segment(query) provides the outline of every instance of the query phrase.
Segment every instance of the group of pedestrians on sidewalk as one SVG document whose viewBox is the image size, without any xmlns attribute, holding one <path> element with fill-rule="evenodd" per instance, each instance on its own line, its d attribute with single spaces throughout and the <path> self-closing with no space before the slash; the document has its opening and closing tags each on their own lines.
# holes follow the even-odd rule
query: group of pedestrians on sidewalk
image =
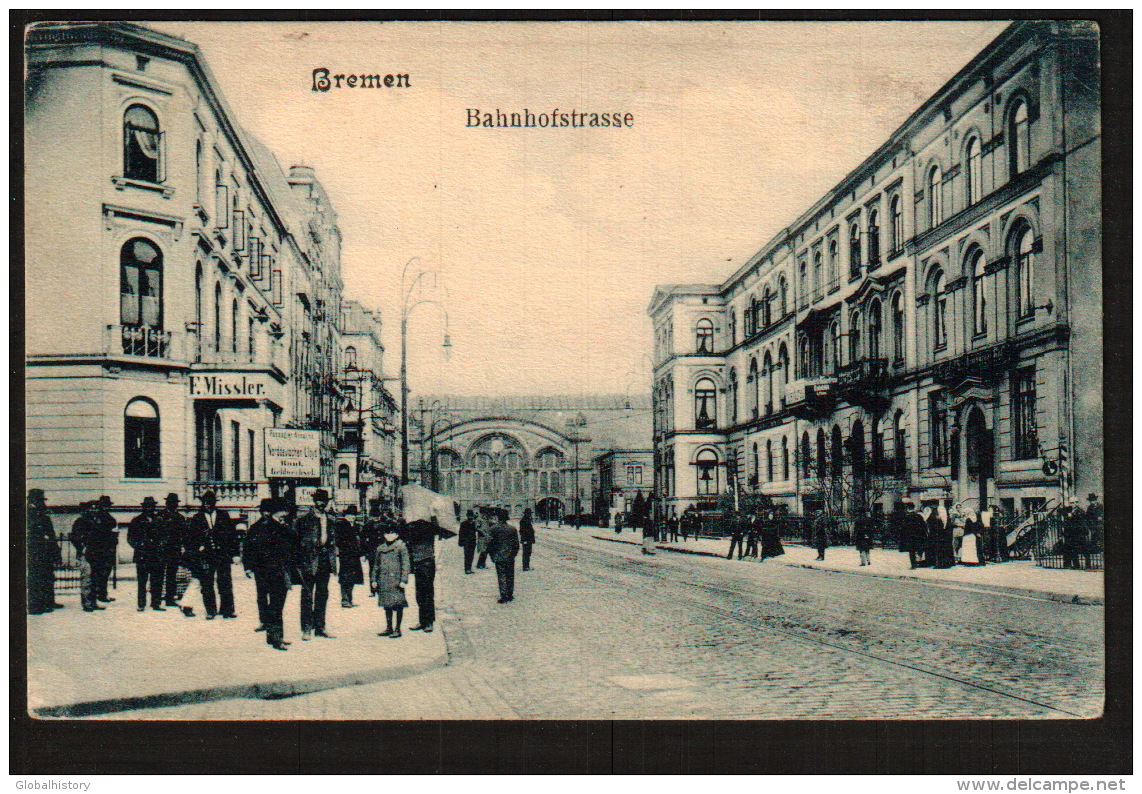
<svg viewBox="0 0 1142 794">
<path fill-rule="evenodd" d="M 756 514 L 734 516 L 730 518 L 730 545 L 726 559 L 732 559 L 736 550 L 738 560 L 750 558 L 762 561 L 768 558 L 780 556 L 785 553 L 780 538 L 780 527 L 775 515 L 769 511 Z"/>
<path fill-rule="evenodd" d="M 535 542 L 535 531 L 531 508 L 526 508 L 521 518 L 518 531 L 508 523 L 509 514 L 505 508 L 482 506 L 475 510 L 468 510 L 464 521 L 459 526 L 458 543 L 463 551 L 464 575 L 474 575 L 473 560 L 476 559 L 475 569 L 485 569 L 487 558 L 491 558 L 496 568 L 500 604 L 514 601 L 515 573 L 515 559 L 522 550 L 522 571 L 529 571 L 533 546 Z"/>
</svg>

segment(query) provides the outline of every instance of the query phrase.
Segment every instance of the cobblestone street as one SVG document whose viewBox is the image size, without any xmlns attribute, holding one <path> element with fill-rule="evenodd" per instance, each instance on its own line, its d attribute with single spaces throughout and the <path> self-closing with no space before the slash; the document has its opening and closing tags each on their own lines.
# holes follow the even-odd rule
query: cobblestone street
<svg viewBox="0 0 1142 794">
<path fill-rule="evenodd" d="M 200 719 L 537 718 L 1060 718 L 1097 716 L 1103 705 L 1102 607 L 1042 600 L 1018 595 L 793 567 L 663 553 L 647 558 L 634 546 L 609 543 L 567 529 L 542 531 L 531 571 L 517 573 L 516 601 L 499 606 L 493 568 L 465 577 L 455 545 L 446 545 L 438 580 L 450 666 L 398 681 L 343 688 L 278 700 L 233 700 L 120 714 L 125 717 Z"/>
</svg>

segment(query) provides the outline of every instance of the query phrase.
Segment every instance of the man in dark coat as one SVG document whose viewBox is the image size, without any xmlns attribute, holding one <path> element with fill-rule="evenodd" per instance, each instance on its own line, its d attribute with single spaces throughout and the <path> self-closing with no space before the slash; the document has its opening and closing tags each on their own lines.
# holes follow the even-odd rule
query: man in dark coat
<svg viewBox="0 0 1142 794">
<path fill-rule="evenodd" d="M 364 583 L 361 559 L 362 551 L 360 532 L 358 525 L 358 510 L 356 505 L 349 505 L 346 509 L 344 515 L 336 519 L 335 541 L 338 553 L 338 577 L 341 593 L 341 608 L 351 608 L 355 606 L 353 602 L 353 589 L 355 585 Z"/>
<path fill-rule="evenodd" d="M 813 535 L 814 545 L 818 552 L 816 560 L 821 561 L 825 560 L 825 552 L 829 545 L 830 538 L 831 520 L 825 511 L 821 510 L 813 519 Z"/>
<path fill-rule="evenodd" d="M 177 607 L 180 596 L 177 591 L 177 575 L 182 555 L 183 545 L 187 531 L 187 520 L 178 510 L 180 500 L 177 494 L 171 492 L 166 496 L 164 509 L 158 514 L 162 540 L 160 547 L 160 557 L 163 568 L 163 598 L 166 606 Z"/>
<path fill-rule="evenodd" d="M 523 571 L 527 571 L 531 570 L 530 560 L 531 560 L 532 549 L 535 542 L 535 532 L 531 508 L 526 508 L 524 512 L 519 524 L 519 536 L 522 552 L 522 562 L 521 567 Z"/>
<path fill-rule="evenodd" d="M 434 584 L 436 568 L 435 553 L 435 541 L 441 530 L 433 516 L 432 522 L 417 520 L 405 524 L 400 534 L 406 545 L 409 553 L 411 571 L 414 577 L 414 583 L 420 623 L 409 628 L 413 631 L 422 630 L 427 633 L 434 631 L 435 613 L 435 593 Z"/>
<path fill-rule="evenodd" d="M 46 498 L 42 489 L 34 488 L 27 493 L 27 608 L 29 614 L 43 614 L 63 606 L 56 603 L 54 590 L 56 565 L 61 562 L 61 554 L 53 524 L 46 507 Z"/>
<path fill-rule="evenodd" d="M 91 525 L 87 555 L 92 568 L 92 579 L 96 600 L 106 603 L 116 600 L 108 595 L 108 585 L 111 573 L 117 562 L 118 523 L 110 512 L 112 501 L 109 496 L 103 495 L 96 503 Z"/>
<path fill-rule="evenodd" d="M 73 524 L 70 536 L 70 540 L 75 550 L 80 572 L 80 590 L 81 606 L 86 613 L 106 609 L 97 603 L 92 564 L 89 556 L 96 525 L 98 506 L 95 500 L 80 503 L 81 513 Z"/>
<path fill-rule="evenodd" d="M 369 573 L 370 595 L 376 595 L 376 587 L 373 576 L 375 551 L 382 541 L 385 529 L 392 524 L 384 516 L 383 518 L 379 499 L 372 499 L 369 503 L 369 515 L 363 523 L 360 534 L 361 550 L 367 561 Z"/>
<path fill-rule="evenodd" d="M 463 550 L 463 556 L 464 574 L 473 574 L 472 566 L 477 542 L 477 530 L 474 510 L 468 510 L 465 520 L 460 524 L 458 536 L 458 544 Z"/>
<path fill-rule="evenodd" d="M 336 527 L 334 520 L 327 510 L 330 499 L 326 489 L 316 489 L 313 495 L 313 507 L 297 519 L 296 528 L 300 549 L 299 563 L 301 580 L 301 627 L 303 640 L 308 640 L 313 636 L 333 638 L 326 630 L 326 609 L 328 598 L 329 579 L 337 567 Z"/>
<path fill-rule="evenodd" d="M 911 569 L 917 568 L 921 563 L 927 544 L 927 528 L 925 517 L 920 513 L 916 511 L 913 502 L 903 502 L 903 512 L 899 513 L 896 520 L 899 540 L 899 551 L 908 553 Z"/>
<path fill-rule="evenodd" d="M 290 507 L 284 500 L 273 498 L 262 499 L 259 507 L 260 517 L 250 528 L 245 539 L 242 561 L 248 577 L 253 575 L 256 587 L 258 613 L 261 624 L 256 631 L 265 631 L 267 643 L 277 650 L 286 650 L 289 643 L 284 640 L 283 609 L 291 583 L 291 570 L 296 566 L 298 550 L 297 539 L 284 523 Z"/>
<path fill-rule="evenodd" d="M 739 561 L 742 557 L 744 549 L 745 521 L 737 514 L 731 514 L 727 520 L 729 525 L 730 539 L 730 545 L 727 559 L 732 559 L 736 548 Z"/>
<path fill-rule="evenodd" d="M 502 604 L 512 601 L 514 597 L 514 585 L 515 559 L 520 547 L 520 539 L 516 529 L 507 523 L 507 511 L 499 510 L 498 519 L 490 528 L 489 553 L 496 567 L 500 598 L 498 602 Z"/>
<path fill-rule="evenodd" d="M 235 525 L 227 511 L 216 509 L 216 497 L 213 491 L 206 491 L 201 498 L 201 508 L 188 522 L 185 550 L 188 558 L 194 561 L 194 569 L 201 586 L 204 607 L 207 620 L 212 620 L 219 611 L 224 618 L 236 618 L 231 571 L 232 560 L 238 553 L 238 539 Z"/>
<path fill-rule="evenodd" d="M 145 611 L 147 604 L 147 593 L 149 588 L 151 608 L 156 611 L 165 611 L 161 605 L 163 581 L 163 571 L 162 550 L 163 538 L 156 500 L 148 495 L 142 502 L 142 511 L 129 522 L 127 534 L 127 543 L 132 547 L 138 588 L 137 603 L 138 611 Z"/>
<path fill-rule="evenodd" d="M 1062 524 L 1062 538 L 1063 568 L 1080 568 L 1079 559 L 1080 554 L 1085 557 L 1086 567 L 1090 568 L 1089 533 L 1088 522 L 1077 497 L 1071 497 L 1064 509 Z"/>
</svg>

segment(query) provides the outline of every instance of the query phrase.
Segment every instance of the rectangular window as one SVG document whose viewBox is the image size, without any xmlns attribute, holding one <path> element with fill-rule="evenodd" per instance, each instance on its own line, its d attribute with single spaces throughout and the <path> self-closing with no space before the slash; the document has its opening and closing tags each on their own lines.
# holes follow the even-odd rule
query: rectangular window
<svg viewBox="0 0 1142 794">
<path fill-rule="evenodd" d="M 948 438 L 947 415 L 943 402 L 942 393 L 938 390 L 929 393 L 930 434 L 930 453 L 932 466 L 943 466 L 948 465 Z"/>
<path fill-rule="evenodd" d="M 247 430 L 249 456 L 248 459 L 248 481 L 253 482 L 255 479 L 255 469 L 256 451 L 255 432 L 252 428 Z"/>
<path fill-rule="evenodd" d="M 1026 460 L 1036 458 L 1039 453 L 1035 412 L 1036 408 L 1036 395 L 1035 372 L 1033 367 L 1014 371 L 1011 378 L 1011 418 L 1013 438 L 1013 460 Z"/>
<path fill-rule="evenodd" d="M 239 422 L 231 420 L 232 440 L 232 466 L 233 482 L 241 481 L 241 428 Z"/>
</svg>

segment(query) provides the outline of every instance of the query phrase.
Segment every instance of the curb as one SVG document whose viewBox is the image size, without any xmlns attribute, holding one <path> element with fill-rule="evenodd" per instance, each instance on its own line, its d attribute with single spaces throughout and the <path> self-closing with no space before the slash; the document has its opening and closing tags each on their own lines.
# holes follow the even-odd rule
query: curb
<svg viewBox="0 0 1142 794">
<path fill-rule="evenodd" d="M 167 693 L 90 701 L 31 709 L 31 716 L 49 718 L 72 718 L 96 716 L 124 711 L 175 706 L 232 699 L 278 699 L 332 689 L 399 679 L 416 675 L 447 665 L 448 653 L 446 645 L 436 657 L 425 662 L 393 668 L 388 667 L 292 681 L 284 680 L 203 688 Z"/>
<path fill-rule="evenodd" d="M 866 571 L 850 571 L 814 565 L 810 563 L 801 563 L 782 561 L 782 565 L 826 572 L 901 580 L 946 587 L 959 587 L 987 592 L 1014 594 L 1038 599 L 1078 605 L 1104 605 L 1104 598 L 1100 597 L 1061 593 L 1009 586 L 947 580 L 938 580 L 901 574 Z M 723 555 L 713 552 L 659 545 L 657 549 L 679 553 L 712 557 L 725 559 Z M 636 541 L 597 535 L 591 536 L 601 540 L 632 545 L 641 545 Z"/>
</svg>

